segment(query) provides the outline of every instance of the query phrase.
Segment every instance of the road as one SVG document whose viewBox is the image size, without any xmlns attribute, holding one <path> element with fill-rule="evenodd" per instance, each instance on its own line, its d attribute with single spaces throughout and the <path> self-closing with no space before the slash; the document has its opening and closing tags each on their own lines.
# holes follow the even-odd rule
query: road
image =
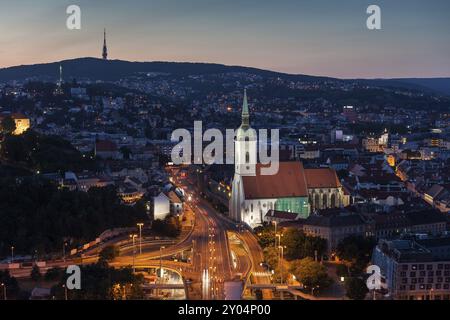
<svg viewBox="0 0 450 320">
<path fill-rule="evenodd" d="M 219 213 L 204 199 L 198 195 L 193 187 L 184 180 L 180 181 L 173 174 L 172 179 L 189 195 L 190 200 L 185 203 L 185 214 L 195 222 L 193 228 L 185 229 L 176 241 L 164 239 L 148 241 L 144 239 L 142 246 L 142 254 L 139 254 L 139 240 L 137 240 L 134 247 L 131 242 L 121 238 L 120 243 L 120 255 L 110 264 L 116 267 L 133 266 L 137 268 L 152 265 L 161 265 L 167 268 L 173 268 L 181 272 L 184 278 L 192 281 L 190 299 L 225 299 L 224 288 L 224 282 L 243 278 L 246 283 L 252 273 L 253 284 L 269 284 L 271 279 L 267 276 L 256 275 L 265 271 L 260 265 L 263 260 L 263 252 L 252 232 L 230 220 Z M 42 272 L 51 267 L 65 267 L 72 264 L 87 264 L 96 262 L 101 246 L 85 253 L 83 259 L 68 259 L 64 261 L 56 261 L 48 262 L 45 268 L 40 268 Z M 229 234 L 235 234 L 242 242 L 242 248 L 233 248 L 235 263 L 234 268 L 231 254 L 229 240 Z M 190 263 L 177 262 L 166 259 L 185 251 L 191 251 L 191 259 Z M 28 277 L 32 268 L 23 268 L 11 271 L 12 275 L 19 277 Z M 263 299 L 272 299 L 270 290 L 263 290 Z"/>
</svg>

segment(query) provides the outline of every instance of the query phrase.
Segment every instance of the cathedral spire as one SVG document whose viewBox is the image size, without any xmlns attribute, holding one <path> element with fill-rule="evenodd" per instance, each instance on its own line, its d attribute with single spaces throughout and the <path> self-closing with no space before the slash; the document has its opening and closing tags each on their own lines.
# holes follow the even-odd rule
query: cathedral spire
<svg viewBox="0 0 450 320">
<path fill-rule="evenodd" d="M 106 35 L 106 29 L 104 29 L 104 38 L 103 51 L 102 56 L 104 60 L 107 60 L 108 53 L 107 52 Z"/>
<path fill-rule="evenodd" d="M 249 127 L 249 110 L 248 106 L 246 89 L 244 89 L 244 95 L 242 109 L 242 126 Z"/>
</svg>

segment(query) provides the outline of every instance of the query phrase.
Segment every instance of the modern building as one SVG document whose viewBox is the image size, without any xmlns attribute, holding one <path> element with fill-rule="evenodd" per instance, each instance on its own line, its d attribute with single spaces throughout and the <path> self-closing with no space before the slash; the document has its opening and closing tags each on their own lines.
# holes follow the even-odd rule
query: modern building
<svg viewBox="0 0 450 320">
<path fill-rule="evenodd" d="M 381 240 L 374 250 L 372 260 L 373 264 L 380 267 L 382 275 L 386 280 L 387 287 L 389 294 L 393 299 L 404 300 L 450 300 L 450 238 L 438 238 L 431 241 L 409 240 Z"/>
</svg>

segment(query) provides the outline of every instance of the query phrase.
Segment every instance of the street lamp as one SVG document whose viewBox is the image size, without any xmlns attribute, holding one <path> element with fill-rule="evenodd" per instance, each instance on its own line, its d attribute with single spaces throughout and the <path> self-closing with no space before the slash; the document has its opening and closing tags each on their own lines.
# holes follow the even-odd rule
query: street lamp
<svg viewBox="0 0 450 320">
<path fill-rule="evenodd" d="M 142 255 L 142 228 L 144 224 L 142 223 L 137 223 L 137 225 L 139 228 L 139 242 L 140 240 L 139 249 L 140 255 Z"/>
<path fill-rule="evenodd" d="M 284 235 L 280 234 L 275 234 L 275 245 L 277 248 L 276 242 L 277 244 L 276 239 L 277 237 L 278 239 L 278 246 L 282 245 L 281 244 L 281 237 Z"/>
<path fill-rule="evenodd" d="M 67 302 L 68 298 L 68 293 L 66 285 L 63 284 L 62 286 L 64 289 L 65 299 Z"/>
<path fill-rule="evenodd" d="M 11 263 L 14 263 L 14 246 L 11 246 Z"/>
<path fill-rule="evenodd" d="M 277 232 L 277 221 L 274 220 L 274 221 L 271 222 L 274 224 L 274 233 L 276 236 Z M 276 246 L 276 238 L 275 240 L 275 248 Z"/>
<path fill-rule="evenodd" d="M 162 250 L 165 249 L 165 246 L 161 246 L 160 249 L 160 282 L 162 282 Z"/>
<path fill-rule="evenodd" d="M 282 261 L 284 257 L 284 250 L 283 246 L 279 245 L 278 248 L 280 249 L 281 259 L 279 261 L 280 270 L 281 274 L 281 284 L 283 284 L 283 265 Z"/>
<path fill-rule="evenodd" d="M 63 245 L 63 260 L 65 263 L 66 259 L 66 250 L 67 242 L 64 242 Z"/>
<path fill-rule="evenodd" d="M 135 238 L 138 236 L 135 234 L 131 234 L 130 237 L 132 239 L 133 247 L 133 272 L 135 272 L 135 256 L 136 252 L 135 247 Z"/>
<path fill-rule="evenodd" d="M 7 288 L 5 283 L 1 283 L 0 286 L 4 287 L 3 288 L 4 298 L 4 300 L 7 300 Z"/>
</svg>

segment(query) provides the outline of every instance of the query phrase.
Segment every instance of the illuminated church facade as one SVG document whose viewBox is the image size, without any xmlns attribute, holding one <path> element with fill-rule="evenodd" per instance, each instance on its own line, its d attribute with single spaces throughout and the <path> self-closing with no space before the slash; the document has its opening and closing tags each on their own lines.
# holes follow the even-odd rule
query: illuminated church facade
<svg viewBox="0 0 450 320">
<path fill-rule="evenodd" d="M 249 120 L 249 110 L 246 93 L 244 93 L 242 112 L 242 122 L 236 133 L 235 144 L 235 170 L 229 204 L 230 217 L 237 222 L 243 222 L 253 228 L 267 222 L 266 215 L 269 210 L 278 211 L 292 215 L 292 220 L 308 217 L 313 210 L 346 206 L 346 201 L 342 186 L 334 170 L 329 168 L 309 169 L 304 169 L 303 164 L 297 161 L 289 162 L 280 162 L 278 172 L 273 175 L 261 175 L 262 164 L 258 163 L 257 150 L 257 138 L 256 131 L 251 128 Z"/>
</svg>

